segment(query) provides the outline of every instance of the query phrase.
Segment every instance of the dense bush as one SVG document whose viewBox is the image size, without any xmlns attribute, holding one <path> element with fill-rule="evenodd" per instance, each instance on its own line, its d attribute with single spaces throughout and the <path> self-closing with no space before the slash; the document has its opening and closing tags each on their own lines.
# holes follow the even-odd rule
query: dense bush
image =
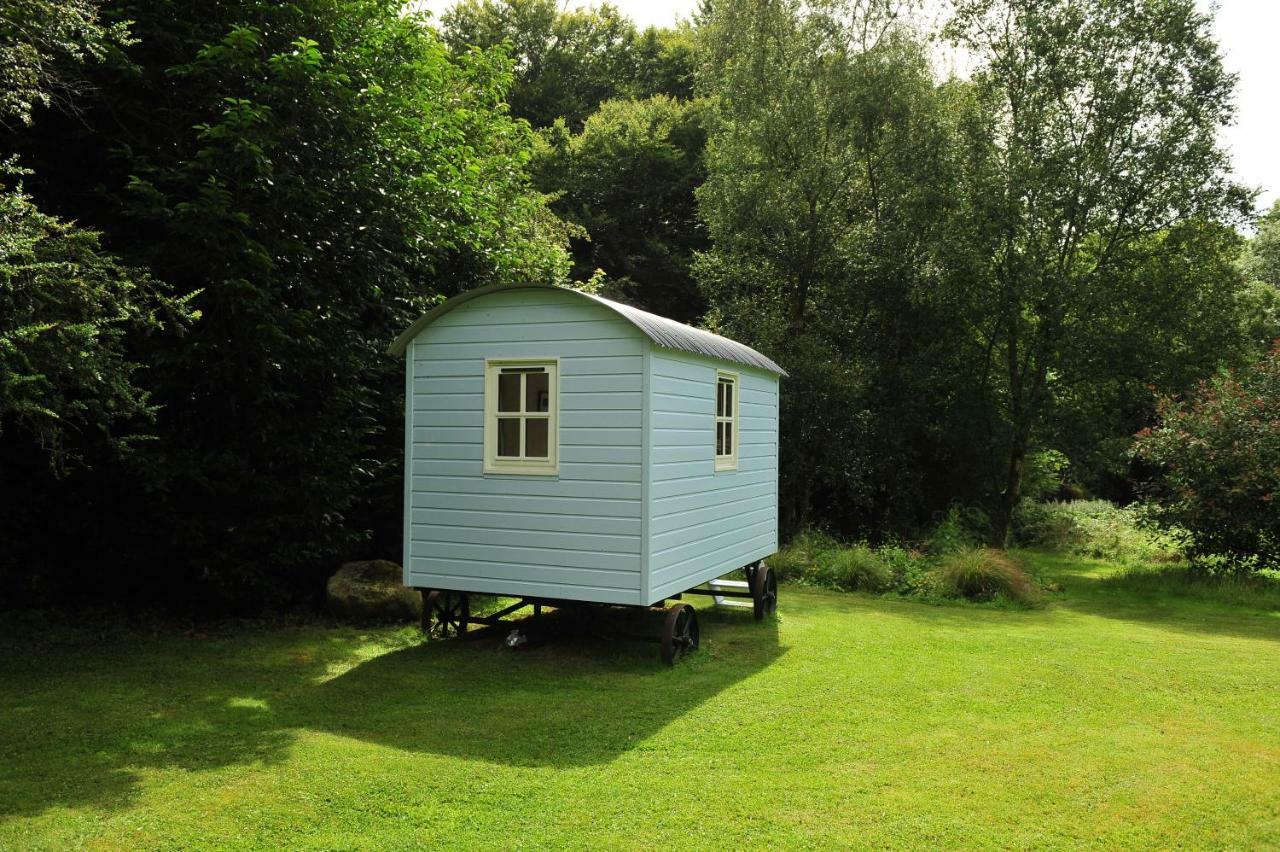
<svg viewBox="0 0 1280 852">
<path fill-rule="evenodd" d="M 337 562 L 348 556 L 395 554 L 401 539 L 403 364 L 384 355 L 387 343 L 436 298 L 482 283 L 561 280 L 569 265 L 558 225 L 525 173 L 535 145 L 532 130 L 506 113 L 511 64 L 495 50 L 452 56 L 421 15 L 405 14 L 398 0 L 235 0 L 198 6 L 143 0 L 102 3 L 102 16 L 112 25 L 127 19 L 135 41 L 89 72 L 72 116 L 41 113 L 32 130 L 0 137 L 35 174 L 28 187 L 41 207 L 92 226 L 122 265 L 144 269 L 176 293 L 197 293 L 190 306 L 203 314 L 182 339 L 152 337 L 126 356 L 145 365 L 148 403 L 157 406 L 152 442 L 126 465 L 104 461 L 68 480 L 55 481 L 30 468 L 28 447 L 5 435 L 0 447 L 0 480 L 24 483 L 24 502 L 0 515 L 0 577 L 43 578 L 49 586 L 132 600 L 165 598 L 257 607 L 314 597 Z"/>
<path fill-rule="evenodd" d="M 1136 563 L 1166 561 L 1176 557 L 1177 541 L 1169 535 L 1153 529 L 1144 510 L 1139 506 L 1119 507 L 1106 500 L 1062 502 L 1024 503 L 1015 516 L 1015 540 L 1022 546 L 1037 547 L 1122 563 Z"/>
<path fill-rule="evenodd" d="M 1163 399 L 1160 408 L 1160 424 L 1139 434 L 1134 448 L 1137 457 L 1157 470 L 1150 489 L 1154 517 L 1164 525 L 1185 530 L 1184 541 L 1188 555 L 1204 560 L 1216 557 L 1237 570 L 1280 566 L 1280 341 L 1267 357 L 1251 367 L 1226 373 L 1202 384 L 1187 400 Z"/>
<path fill-rule="evenodd" d="M 936 573 L 936 590 L 946 596 L 962 597 L 975 601 L 990 601 L 1000 596 L 1024 605 L 1032 605 L 1038 602 L 1039 596 L 1035 583 L 1014 557 L 1005 551 L 983 548 L 970 548 L 952 552 L 942 559 Z"/>
</svg>

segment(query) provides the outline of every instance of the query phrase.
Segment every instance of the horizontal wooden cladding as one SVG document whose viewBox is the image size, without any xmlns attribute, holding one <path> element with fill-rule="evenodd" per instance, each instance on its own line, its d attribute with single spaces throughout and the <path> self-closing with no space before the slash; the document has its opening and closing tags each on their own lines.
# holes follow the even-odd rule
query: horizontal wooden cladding
<svg viewBox="0 0 1280 852">
<path fill-rule="evenodd" d="M 684 493 L 653 499 L 652 508 L 652 517 L 656 518 L 671 514 L 681 514 L 716 502 L 728 506 L 743 498 L 766 494 L 774 496 L 773 484 L 776 480 L 771 480 L 767 488 L 756 482 L 746 482 L 739 484 L 730 484 L 712 491 L 697 489 Z"/>
<path fill-rule="evenodd" d="M 509 547 L 523 550 L 607 554 L 639 554 L 639 535 L 615 535 L 595 532 L 592 518 L 580 518 L 575 530 L 566 531 L 511 529 L 500 523 L 487 527 L 457 526 L 441 523 L 413 524 L 411 528 L 411 540 L 434 543 L 451 543 L 481 545 L 485 547 Z"/>
<path fill-rule="evenodd" d="M 461 579 L 465 578 L 490 580 L 496 583 L 533 583 L 589 589 L 634 590 L 639 589 L 638 572 L 615 572 L 544 565 L 528 562 L 489 562 L 465 559 L 456 559 L 445 555 L 431 556 L 414 552 L 412 558 L 411 579 L 417 584 L 419 576 L 436 574 Z M 498 585 L 495 590 L 500 594 L 511 594 L 515 589 Z"/>
<path fill-rule="evenodd" d="M 675 568 L 666 576 L 652 578 L 649 597 L 651 602 L 666 598 L 743 566 L 768 557 L 776 552 L 776 537 L 763 534 L 755 538 L 739 542 L 717 552 L 710 557 L 698 561 L 696 569 Z"/>
<path fill-rule="evenodd" d="M 513 325 L 486 325 L 482 324 L 450 325 L 442 322 L 430 326 L 422 332 L 416 343 L 419 349 L 434 347 L 450 347 L 456 345 L 577 341 L 604 341 L 627 340 L 638 345 L 640 341 L 635 328 L 625 321 L 600 320 L 596 321 L 575 321 Z M 554 334 L 547 333 L 554 328 Z"/>
<path fill-rule="evenodd" d="M 561 457 L 558 476 L 560 481 L 592 481 L 626 483 L 639 483 L 641 479 L 641 465 L 637 463 L 617 463 L 613 462 L 585 463 L 571 462 Z M 411 470 L 413 476 L 441 477 L 453 477 L 480 476 L 484 473 L 480 461 L 431 458 L 421 459 L 415 455 Z"/>
<path fill-rule="evenodd" d="M 658 537 L 670 532 L 713 522 L 725 517 L 727 511 L 735 517 L 742 517 L 762 509 L 767 509 L 773 512 L 776 519 L 776 500 L 772 492 L 751 494 L 730 500 L 721 499 L 720 494 L 693 495 L 679 511 L 652 514 L 650 521 L 650 532 L 653 539 L 653 549 L 659 549 L 664 546 L 658 542 Z"/>
<path fill-rule="evenodd" d="M 586 497 L 529 495 L 506 493 L 500 493 L 459 493 L 454 490 L 430 491 L 417 491 L 410 493 L 413 511 L 438 509 L 507 515 L 511 517 L 511 525 L 516 523 L 516 516 L 539 518 L 546 515 L 563 515 L 596 518 L 605 528 L 617 518 L 637 523 L 640 516 L 640 500 L 590 498 Z M 602 532 L 627 532 L 629 527 L 623 529 L 601 528 Z"/>
<path fill-rule="evenodd" d="M 591 430 L 621 428 L 633 428 L 638 435 L 641 422 L 641 411 L 588 411 L 571 409 L 560 411 L 561 442 L 565 440 L 563 429 L 586 429 Z M 424 427 L 467 428 L 481 428 L 483 424 L 483 410 L 465 411 L 437 410 L 427 408 L 413 410 L 413 421 L 416 426 Z M 600 443 L 592 438 L 591 443 Z"/>
<path fill-rule="evenodd" d="M 566 427 L 562 424 L 559 430 L 562 454 L 571 446 L 600 446 L 624 448 L 639 448 L 641 440 L 641 431 L 639 427 L 617 427 L 604 429 L 597 427 Z M 418 425 L 413 430 L 413 444 L 445 443 L 454 444 L 482 442 L 482 414 L 474 425 L 452 426 L 442 425 L 434 426 Z"/>
<path fill-rule="evenodd" d="M 625 354 L 588 356 L 562 357 L 560 375 L 562 383 L 567 377 L 585 377 L 609 375 L 638 375 L 643 361 L 638 353 L 629 352 Z M 415 377 L 422 378 L 483 377 L 484 360 L 491 356 L 482 354 L 466 357 L 440 356 L 415 361 L 414 372 Z M 540 356 L 556 357 L 557 353 L 541 352 Z"/>
<path fill-rule="evenodd" d="M 665 414 L 674 413 L 692 414 L 714 423 L 716 404 L 714 394 L 714 386 L 709 385 L 707 395 L 697 398 L 689 396 L 668 394 L 656 391 L 653 394 L 653 402 L 655 409 Z"/>
<path fill-rule="evenodd" d="M 618 464 L 639 464 L 641 459 L 641 449 L 634 446 L 612 446 L 604 445 L 594 446 L 566 445 L 562 443 L 560 453 L 561 463 L 570 465 L 599 463 Z M 481 462 L 483 454 L 483 445 L 478 442 L 456 443 L 425 442 L 412 444 L 413 460 L 457 460 Z"/>
<path fill-rule="evenodd" d="M 706 435 L 708 439 L 700 442 L 682 445 L 666 446 L 655 445 L 651 450 L 651 461 L 655 466 L 675 464 L 702 463 L 712 464 L 714 460 L 714 430 L 707 430 Z"/>
<path fill-rule="evenodd" d="M 676 460 L 664 462 L 656 462 L 652 464 L 651 483 L 666 482 L 702 477 L 706 478 L 705 490 L 712 491 L 728 486 L 737 474 L 751 473 L 762 470 L 776 471 L 777 463 L 773 453 L 758 452 L 758 447 L 749 448 L 744 444 L 741 448 L 737 469 L 725 471 L 714 471 L 714 458 L 709 452 L 693 461 Z M 689 449 L 687 448 L 664 448 L 668 449 Z"/>
<path fill-rule="evenodd" d="M 639 423 L 642 400 L 640 392 L 601 393 L 597 392 L 578 393 L 562 391 L 559 397 L 561 420 L 570 415 L 615 412 L 626 412 L 633 418 L 633 423 Z M 483 393 L 469 394 L 414 394 L 414 413 L 469 413 L 476 410 L 483 412 L 484 400 Z"/>
<path fill-rule="evenodd" d="M 644 344 L 638 339 L 565 340 L 548 331 L 545 339 L 538 340 L 470 343 L 415 344 L 415 375 L 433 375 L 427 364 L 436 359 L 478 359 L 512 357 L 532 358 L 545 357 L 572 358 L 629 355 L 639 359 Z M 418 365 L 422 361 L 425 371 L 419 372 Z"/>
<path fill-rule="evenodd" d="M 669 552 L 670 558 L 654 564 L 651 582 L 657 586 L 680 577 L 696 576 L 705 565 L 722 564 L 734 554 L 767 546 L 774 540 L 775 532 L 771 524 L 761 524 L 751 529 L 739 528 L 688 544 Z M 736 562 L 726 570 L 740 567 L 746 563 Z"/>
<path fill-rule="evenodd" d="M 527 545 L 513 546 L 410 539 L 410 556 L 441 559 L 483 565 L 485 570 L 477 570 L 477 574 L 483 576 L 507 576 L 491 574 L 495 566 L 576 569 L 574 573 L 591 572 L 592 578 L 583 573 L 581 582 L 629 588 L 638 583 L 639 563 L 638 547 L 634 554 L 532 547 Z M 619 574 L 625 576 L 611 579 L 606 583 L 601 582 L 601 576 Z M 533 571 L 529 570 L 523 576 L 532 576 Z M 512 574 L 513 579 L 521 574 Z"/>
<path fill-rule="evenodd" d="M 411 480 L 411 492 L 431 491 L 461 494 L 508 495 L 573 498 L 585 498 L 595 500 L 623 500 L 635 502 L 637 507 L 640 496 L 640 484 L 597 481 L 569 480 L 548 476 L 488 475 L 483 477 L 471 476 L 415 476 Z"/>
<path fill-rule="evenodd" d="M 777 475 L 775 468 L 770 467 L 753 470 L 744 470 L 740 467 L 738 471 L 717 476 L 710 476 L 700 473 L 667 479 L 655 479 L 650 484 L 651 499 L 658 501 L 671 497 L 695 493 L 722 490 L 726 492 L 736 489 L 752 487 L 771 491 Z"/>
<path fill-rule="evenodd" d="M 504 530 L 567 533 L 576 534 L 585 530 L 587 536 L 628 536 L 634 538 L 640 536 L 640 522 L 637 516 L 617 517 L 601 516 L 595 513 L 596 504 L 586 501 L 572 501 L 577 511 L 539 511 L 538 503 L 527 503 L 517 510 L 496 508 L 482 501 L 482 509 L 456 507 L 457 499 L 437 501 L 448 505 L 426 506 L 415 500 L 411 515 L 413 527 L 443 525 L 459 528 L 491 529 L 500 528 Z"/>
<path fill-rule="evenodd" d="M 727 537 L 744 536 L 761 529 L 772 529 L 777 511 L 771 504 L 746 511 L 739 509 L 730 514 L 674 526 L 665 532 L 652 532 L 651 555 L 652 563 L 655 568 L 681 561 L 683 552 L 689 551 L 696 555 L 706 553 L 707 549 L 700 549 L 704 543 L 713 540 L 722 542 Z"/>
<path fill-rule="evenodd" d="M 444 589 L 518 597 L 537 597 L 619 604 L 642 604 L 650 601 L 640 601 L 638 587 L 614 588 L 599 586 L 532 581 L 528 579 L 505 579 L 471 575 L 474 566 L 441 560 L 412 559 L 408 583 L 417 588 Z"/>
<path fill-rule="evenodd" d="M 560 376 L 560 390 L 563 395 L 577 396 L 598 393 L 604 394 L 631 393 L 637 396 L 635 404 L 628 407 L 639 407 L 638 395 L 641 389 L 642 377 L 640 373 L 620 373 L 616 374 L 575 375 Z M 484 380 L 481 363 L 477 361 L 475 374 L 415 378 L 414 383 L 414 396 L 433 397 L 437 396 L 483 394 Z"/>
</svg>

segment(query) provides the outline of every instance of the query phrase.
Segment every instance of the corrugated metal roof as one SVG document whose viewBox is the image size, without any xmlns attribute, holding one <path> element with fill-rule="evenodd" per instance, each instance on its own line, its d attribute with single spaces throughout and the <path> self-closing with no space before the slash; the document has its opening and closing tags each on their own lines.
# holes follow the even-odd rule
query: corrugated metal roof
<svg viewBox="0 0 1280 852">
<path fill-rule="evenodd" d="M 532 283 L 517 285 L 493 285 L 467 291 L 446 301 L 418 319 L 395 340 L 388 350 L 389 354 L 401 356 L 420 331 L 440 316 L 470 300 L 490 293 L 518 289 L 553 289 L 588 298 L 612 310 L 628 321 L 660 347 L 694 353 L 721 360 L 731 361 L 786 376 L 786 371 L 769 358 L 742 343 L 654 314 L 598 296 L 567 288 Z"/>
</svg>

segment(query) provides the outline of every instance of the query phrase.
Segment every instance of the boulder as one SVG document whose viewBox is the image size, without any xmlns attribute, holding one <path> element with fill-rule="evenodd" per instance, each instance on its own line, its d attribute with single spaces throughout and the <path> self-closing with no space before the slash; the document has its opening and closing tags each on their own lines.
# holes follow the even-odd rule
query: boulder
<svg viewBox="0 0 1280 852">
<path fill-rule="evenodd" d="M 345 563 L 327 582 L 327 602 L 329 611 L 335 616 L 360 621 L 415 621 L 421 617 L 423 606 L 421 593 L 402 584 L 402 567 L 387 559 Z"/>
</svg>

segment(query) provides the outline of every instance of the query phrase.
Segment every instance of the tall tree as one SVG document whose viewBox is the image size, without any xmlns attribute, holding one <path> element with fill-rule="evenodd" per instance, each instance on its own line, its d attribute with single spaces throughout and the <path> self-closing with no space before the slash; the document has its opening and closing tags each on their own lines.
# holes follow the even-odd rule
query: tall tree
<svg viewBox="0 0 1280 852">
<path fill-rule="evenodd" d="M 610 293 L 652 311 L 687 322 L 697 320 L 707 308 L 692 279 L 690 266 L 694 252 L 707 247 L 706 230 L 697 216 L 694 192 L 704 179 L 702 105 L 659 95 L 642 100 L 610 100 L 589 117 L 580 134 L 570 134 L 561 123 L 550 133 L 548 150 L 539 158 L 536 178 L 543 191 L 559 193 L 552 209 L 583 228 L 583 234 L 573 242 L 574 276 L 585 281 L 600 269 L 608 276 Z"/>
<path fill-rule="evenodd" d="M 103 13 L 133 19 L 138 44 L 99 79 L 78 120 L 38 125 L 26 149 L 42 180 L 32 188 L 42 201 L 100 227 L 109 246 L 185 292 L 197 290 L 202 319 L 182 345 L 143 347 L 162 409 L 154 461 L 143 469 L 105 471 L 78 496 L 50 490 L 48 501 L 89 500 L 100 505 L 85 538 L 107 553 L 127 554 L 135 566 L 128 578 L 259 605 L 279 595 L 311 594 L 316 578 L 373 532 L 384 544 L 398 539 L 401 367 L 382 353 L 386 345 L 432 298 L 483 282 L 560 279 L 568 267 L 559 226 L 525 176 L 533 134 L 505 112 L 508 61 L 492 51 L 453 57 L 420 18 L 404 14 L 396 0 L 312 0 L 284 5 L 253 0 L 220 3 L 197 14 L 167 0 L 110 4 Z"/>
<path fill-rule="evenodd" d="M 1070 386 L 1109 373 L 1108 353 L 1136 343 L 1130 335 L 1142 334 L 1144 357 L 1157 361 L 1176 356 L 1160 340 L 1184 328 L 1178 311 L 1202 297 L 1194 289 L 1205 282 L 1195 276 L 1143 276 L 1139 270 L 1185 250 L 1185 242 L 1160 236 L 1239 220 L 1251 206 L 1248 194 L 1228 181 L 1228 157 L 1215 140 L 1218 129 L 1231 120 L 1234 77 L 1224 71 L 1208 18 L 1189 0 L 960 0 L 946 33 L 980 62 L 973 78 L 977 105 L 964 127 L 968 155 L 960 188 L 968 211 L 966 247 L 975 249 L 972 314 L 986 347 L 997 390 L 990 395 L 1006 425 L 1003 481 L 994 524 L 994 541 L 1003 545 L 1018 501 L 1027 451 Z M 1157 305 L 1162 322 L 1130 322 Z"/>
<path fill-rule="evenodd" d="M 514 116 L 528 120 L 534 127 L 548 127 L 561 118 L 572 130 L 578 130 L 601 101 L 623 94 L 636 74 L 636 27 L 610 3 L 561 11 L 556 0 L 462 0 L 442 15 L 441 22 L 445 40 L 457 54 L 474 47 L 486 49 L 502 46 L 514 61 L 515 79 L 508 98 Z"/>
<path fill-rule="evenodd" d="M 948 97 L 933 86 L 924 47 L 899 24 L 890 3 L 750 0 L 711 5 L 703 25 L 699 85 L 711 102 L 707 181 L 697 193 L 714 245 L 697 263 L 697 274 L 722 328 L 770 353 L 792 373 L 784 387 L 782 426 L 784 522 L 791 529 L 826 517 L 850 531 L 865 534 L 916 524 L 935 507 L 932 494 L 955 494 L 974 449 L 966 431 L 950 432 L 940 426 L 945 405 L 961 424 L 979 419 L 957 395 L 953 368 L 966 338 L 955 331 L 932 258 L 950 205 L 947 188 L 952 184 Z M 946 452 L 956 455 L 947 466 L 921 464 Z M 947 478 L 945 486 L 928 481 L 938 474 Z"/>
</svg>

